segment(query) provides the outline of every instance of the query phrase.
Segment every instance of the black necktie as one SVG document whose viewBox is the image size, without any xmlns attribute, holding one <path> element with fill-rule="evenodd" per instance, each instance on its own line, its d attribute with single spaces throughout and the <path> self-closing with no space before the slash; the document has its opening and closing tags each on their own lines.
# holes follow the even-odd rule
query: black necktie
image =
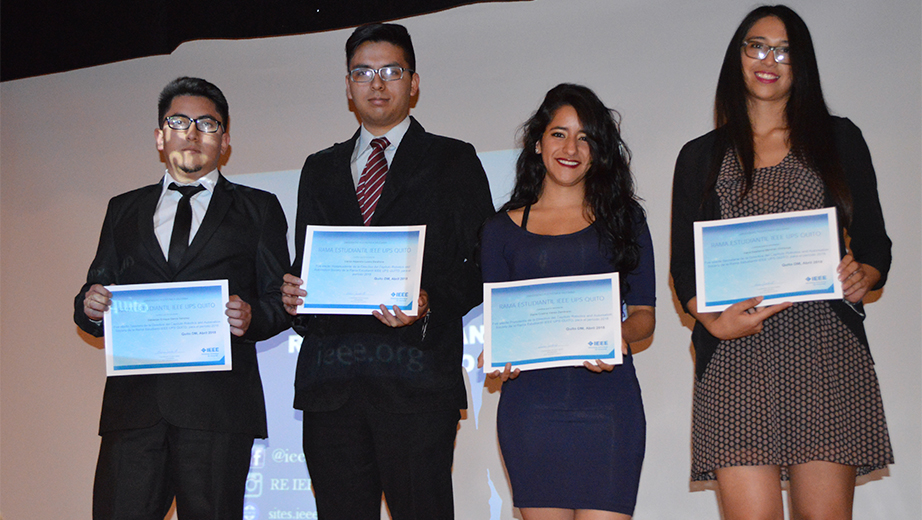
<svg viewBox="0 0 922 520">
<path fill-rule="evenodd" d="M 205 189 L 205 186 L 199 185 L 180 186 L 175 183 L 171 183 L 168 189 L 181 192 L 182 197 L 178 204 L 175 216 L 169 249 L 168 262 L 172 269 L 177 269 L 184 253 L 188 247 L 190 231 L 192 220 L 191 197 L 197 193 Z"/>
</svg>

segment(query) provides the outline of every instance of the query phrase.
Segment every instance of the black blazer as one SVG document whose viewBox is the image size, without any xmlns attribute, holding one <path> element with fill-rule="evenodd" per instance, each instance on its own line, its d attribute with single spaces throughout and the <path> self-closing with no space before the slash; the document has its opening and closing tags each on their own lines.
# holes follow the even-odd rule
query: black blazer
<svg viewBox="0 0 922 520">
<path fill-rule="evenodd" d="M 463 350 L 462 317 L 482 301 L 482 280 L 472 258 L 481 224 L 494 212 L 486 174 L 471 144 L 427 133 L 414 118 L 393 159 L 370 225 L 378 226 L 427 225 L 421 286 L 429 295 L 430 315 L 408 327 L 391 329 L 372 316 L 304 315 L 296 317 L 294 329 L 304 337 L 297 365 L 295 408 L 311 411 L 333 410 L 343 405 L 357 386 L 376 407 L 398 413 L 467 408 L 461 368 Z M 349 164 L 359 135 L 358 131 L 350 140 L 309 156 L 301 172 L 295 233 L 296 256 L 291 272 L 300 276 L 306 225 L 362 226 L 362 219 Z"/>
<path fill-rule="evenodd" d="M 688 143 L 682 148 L 676 163 L 673 188 L 671 246 L 671 273 L 676 294 L 686 313 L 688 302 L 696 295 L 693 228 L 694 221 L 720 219 L 719 199 L 713 189 L 706 193 L 708 179 L 713 169 L 719 167 L 730 142 L 722 126 Z M 891 242 L 886 232 L 878 195 L 876 177 L 868 148 L 858 127 L 846 118 L 833 117 L 833 131 L 838 153 L 853 202 L 853 215 L 847 231 L 850 238 L 849 248 L 857 261 L 871 265 L 881 273 L 881 279 L 873 289 L 881 288 L 887 280 L 891 259 Z M 692 339 L 696 353 L 696 376 L 701 377 L 719 342 L 697 321 L 693 330 Z M 834 311 L 867 348 L 868 343 L 863 324 L 863 308 L 860 303 L 853 308 L 840 300 L 828 302 Z M 840 220 L 840 247 L 843 257 L 846 252 L 844 240 L 844 229 Z M 826 207 L 834 207 L 834 202 L 826 194 Z"/>
<path fill-rule="evenodd" d="M 243 338 L 232 336 L 233 370 L 224 372 L 190 373 L 161 375 L 117 376 L 106 378 L 99 432 L 147 427 L 163 419 L 179 427 L 214 431 L 247 433 L 263 439 L 267 435 L 265 405 L 254 344 L 287 329 L 290 320 L 281 303 L 280 285 L 289 259 L 286 238 L 287 223 L 277 198 L 272 194 L 232 183 L 220 174 L 207 212 L 177 271 L 172 272 L 154 233 L 153 216 L 162 188 L 159 182 L 115 197 L 109 203 L 96 254 L 87 276 L 87 281 L 75 298 L 75 322 L 84 331 L 98 337 L 103 335 L 103 327 L 88 319 L 83 310 L 84 294 L 92 284 L 127 284 L 222 279 L 228 279 L 229 294 L 238 296 L 252 306 L 252 322 Z"/>
</svg>

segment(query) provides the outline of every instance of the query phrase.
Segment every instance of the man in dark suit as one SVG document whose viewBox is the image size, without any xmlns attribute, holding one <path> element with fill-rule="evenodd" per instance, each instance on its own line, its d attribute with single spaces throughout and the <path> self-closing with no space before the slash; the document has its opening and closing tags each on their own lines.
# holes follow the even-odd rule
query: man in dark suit
<svg viewBox="0 0 922 520">
<path fill-rule="evenodd" d="M 120 376 L 107 378 L 100 423 L 101 446 L 94 487 L 93 519 L 163 520 L 175 495 L 179 519 L 240 519 L 253 439 L 267 436 L 265 405 L 254 344 L 286 329 L 291 321 L 280 303 L 279 286 L 289 261 L 286 237 L 287 223 L 275 195 L 229 182 L 216 168 L 229 145 L 227 100 L 217 87 L 201 79 L 184 77 L 169 83 L 160 94 L 156 142 L 167 166 L 162 181 L 118 196 L 110 200 L 97 251 L 84 285 L 75 299 L 75 321 L 81 329 L 97 337 L 103 335 L 102 319 L 112 300 L 106 285 L 227 279 L 230 296 L 226 311 L 232 336 L 232 371 Z"/>
<path fill-rule="evenodd" d="M 296 372 L 295 407 L 303 411 L 303 445 L 321 519 L 363 520 L 380 518 L 382 490 L 394 520 L 453 519 L 451 464 L 460 411 L 467 406 L 462 371 L 462 316 L 483 300 L 480 273 L 472 258 L 481 223 L 494 212 L 485 173 L 471 144 L 427 133 L 409 114 L 411 99 L 417 95 L 419 82 L 411 40 L 404 26 L 378 23 L 357 28 L 347 42 L 347 95 L 363 124 L 351 139 L 308 157 L 301 174 L 296 225 L 296 259 L 292 270 L 300 274 L 307 225 L 372 226 L 427 225 L 418 316 L 407 316 L 399 308 L 382 306 L 371 316 L 299 315 L 294 329 L 304 337 Z M 291 315 L 302 302 L 301 279 L 289 273 L 281 292 Z"/>
</svg>

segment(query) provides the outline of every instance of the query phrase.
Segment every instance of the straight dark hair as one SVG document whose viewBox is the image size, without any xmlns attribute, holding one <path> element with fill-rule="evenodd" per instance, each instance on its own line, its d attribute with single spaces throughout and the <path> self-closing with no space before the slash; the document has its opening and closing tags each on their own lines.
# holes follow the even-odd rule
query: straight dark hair
<svg viewBox="0 0 922 520">
<path fill-rule="evenodd" d="M 840 219 L 847 225 L 852 216 L 852 198 L 844 177 L 844 172 L 837 152 L 833 129 L 833 120 L 823 97 L 815 51 L 810 33 L 803 19 L 789 7 L 782 5 L 757 7 L 745 17 L 735 32 L 727 49 L 719 77 L 715 99 L 715 122 L 717 127 L 725 127 L 729 145 L 737 154 L 744 172 L 744 195 L 751 189 L 753 181 L 754 157 L 753 133 L 748 108 L 748 94 L 742 67 L 742 43 L 753 24 L 766 17 L 773 16 L 781 20 L 786 29 L 790 51 L 790 65 L 793 78 L 785 112 L 792 152 L 801 161 L 816 171 L 826 186 L 828 194 L 837 207 Z M 711 174 L 710 188 L 714 184 L 721 164 L 715 164 Z"/>
<path fill-rule="evenodd" d="M 406 61 L 411 70 L 416 71 L 415 54 L 410 36 L 406 28 L 398 24 L 383 24 L 378 23 L 364 25 L 355 29 L 348 39 L 345 46 L 347 71 L 352 58 L 359 46 L 367 42 L 386 42 L 394 45 L 402 50 Z"/>
<path fill-rule="evenodd" d="M 542 192 L 546 171 L 542 157 L 536 152 L 536 147 L 559 108 L 566 106 L 574 107 L 587 138 L 591 153 L 591 164 L 585 176 L 585 202 L 590 210 L 604 247 L 610 251 L 610 261 L 614 268 L 624 273 L 632 271 L 640 262 L 640 248 L 633 224 L 644 215 L 635 193 L 633 176 L 630 170 L 630 153 L 620 134 L 618 113 L 605 106 L 592 90 L 581 85 L 560 84 L 549 91 L 539 108 L 524 124 L 521 130 L 523 148 L 516 165 L 516 181 L 510 200 L 499 211 L 507 211 L 536 203 Z"/>
<path fill-rule="evenodd" d="M 175 97 L 186 96 L 193 96 L 204 97 L 213 102 L 218 113 L 221 117 L 225 132 L 229 129 L 229 109 L 227 100 L 221 90 L 213 84 L 201 78 L 189 77 L 179 77 L 166 85 L 159 95 L 158 106 L 158 128 L 162 127 L 166 113 Z"/>
</svg>

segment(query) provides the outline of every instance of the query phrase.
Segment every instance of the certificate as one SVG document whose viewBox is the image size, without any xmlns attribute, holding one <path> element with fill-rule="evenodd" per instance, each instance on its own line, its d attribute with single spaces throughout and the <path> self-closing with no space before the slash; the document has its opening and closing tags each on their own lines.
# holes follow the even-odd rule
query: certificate
<svg viewBox="0 0 922 520">
<path fill-rule="evenodd" d="M 561 277 L 484 284 L 484 366 L 487 371 L 502 370 L 507 363 L 521 370 L 582 365 L 584 361 L 600 360 L 610 364 L 621 364 L 621 308 L 618 273 Z"/>
<path fill-rule="evenodd" d="M 302 314 L 326 314 L 369 315 L 383 304 L 390 308 L 396 306 L 409 316 L 417 316 L 425 234 L 425 226 L 372 227 L 307 226 L 301 271 L 302 287 L 307 293 L 297 311 Z"/>
<path fill-rule="evenodd" d="M 732 304 L 753 297 L 764 296 L 760 306 L 789 302 L 842 299 L 842 291 L 836 270 L 840 260 L 837 221 L 834 207 L 824 209 L 783 213 L 694 223 L 697 303 L 697 312 L 712 312 L 724 310 Z"/>
<path fill-rule="evenodd" d="M 107 376 L 232 370 L 230 327 L 224 310 L 229 298 L 227 280 L 204 281 L 106 286 L 112 294 L 111 304 L 104 316 L 104 332 L 107 368 Z"/>
</svg>

